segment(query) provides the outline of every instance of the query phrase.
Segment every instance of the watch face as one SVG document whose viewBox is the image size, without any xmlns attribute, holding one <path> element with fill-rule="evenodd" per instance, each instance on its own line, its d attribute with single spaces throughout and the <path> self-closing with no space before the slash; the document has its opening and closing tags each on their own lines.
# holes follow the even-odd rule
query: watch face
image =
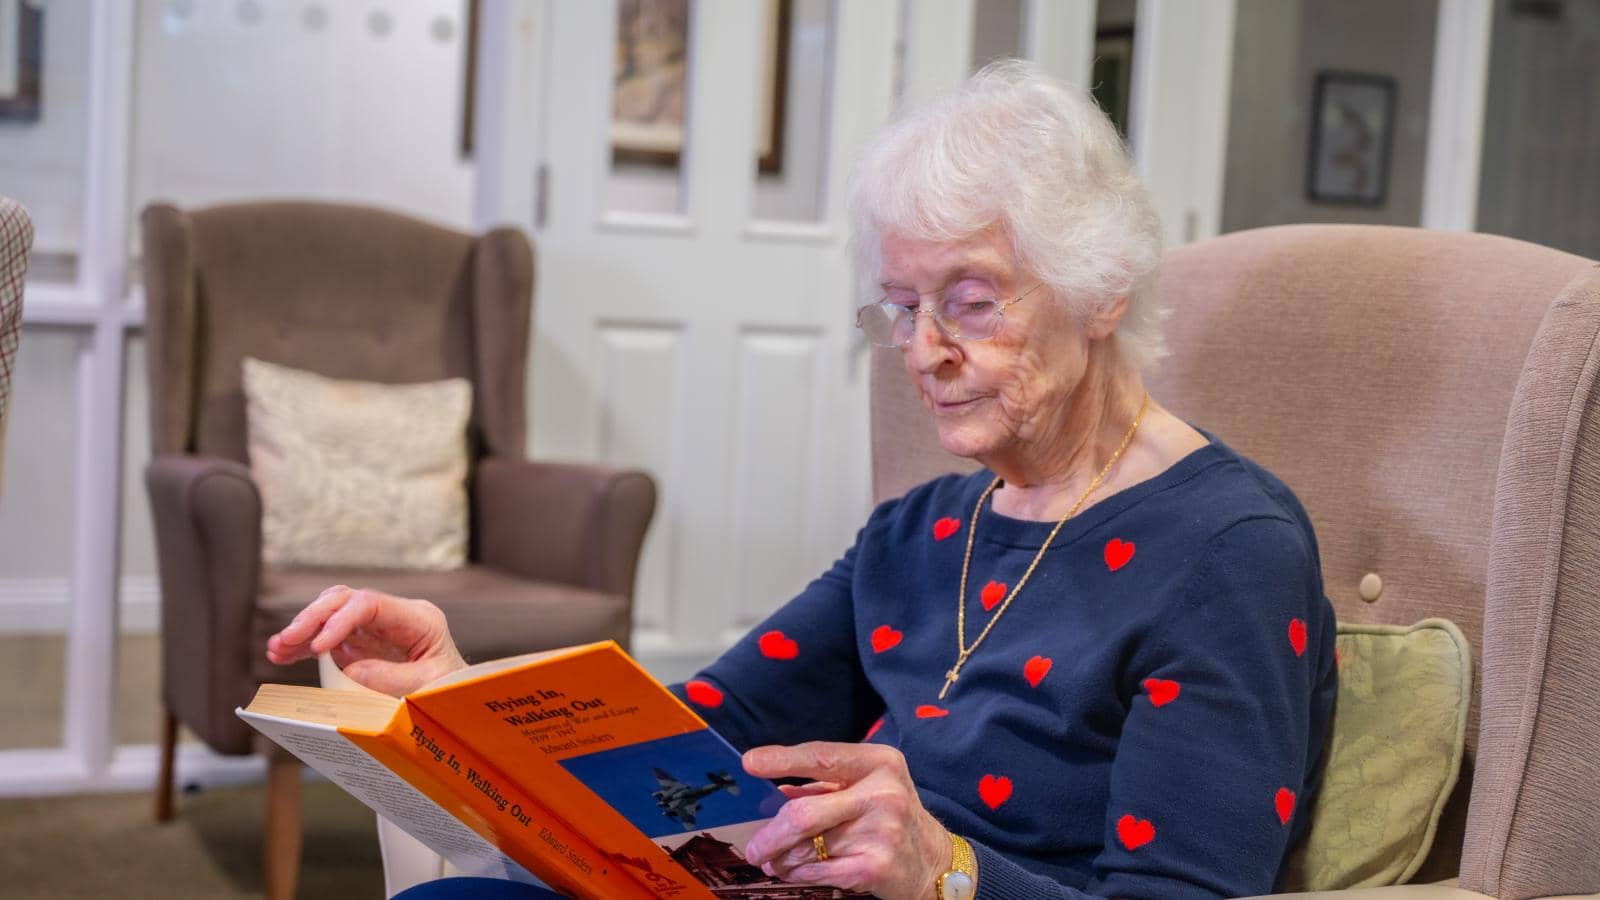
<svg viewBox="0 0 1600 900">
<path fill-rule="evenodd" d="M 939 883 L 939 892 L 940 900 L 972 900 L 975 895 L 975 886 L 972 878 L 967 873 L 956 871 L 951 871 L 942 876 Z"/>
</svg>

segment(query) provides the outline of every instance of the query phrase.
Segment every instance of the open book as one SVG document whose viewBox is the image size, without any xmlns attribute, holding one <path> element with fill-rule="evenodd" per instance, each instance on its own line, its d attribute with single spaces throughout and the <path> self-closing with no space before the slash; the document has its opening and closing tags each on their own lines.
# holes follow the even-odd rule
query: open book
<svg viewBox="0 0 1600 900">
<path fill-rule="evenodd" d="M 834 889 L 782 884 L 744 861 L 740 853 L 745 842 L 786 799 L 772 783 L 744 773 L 738 753 L 615 644 L 609 641 L 490 662 L 466 668 L 400 700 L 375 693 L 268 684 L 261 687 L 241 718 L 454 864 L 463 873 L 542 883 L 573 898 L 833 898 L 847 895 Z"/>
</svg>

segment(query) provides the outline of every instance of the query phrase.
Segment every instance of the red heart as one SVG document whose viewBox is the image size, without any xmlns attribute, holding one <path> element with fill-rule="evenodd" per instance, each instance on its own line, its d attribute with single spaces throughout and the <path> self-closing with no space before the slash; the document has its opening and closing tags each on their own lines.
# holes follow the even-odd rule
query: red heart
<svg viewBox="0 0 1600 900">
<path fill-rule="evenodd" d="M 1296 794 L 1285 787 L 1280 787 L 1276 793 L 1274 800 L 1276 811 L 1282 824 L 1287 825 L 1292 817 L 1296 801 Z"/>
<path fill-rule="evenodd" d="M 1050 658 L 1034 655 L 1025 664 L 1023 672 L 1025 678 L 1035 689 L 1052 667 L 1053 662 Z"/>
<path fill-rule="evenodd" d="M 864 741 L 870 741 L 882 727 L 884 723 L 884 717 L 879 717 L 870 727 L 862 739 Z"/>
<path fill-rule="evenodd" d="M 1013 786 L 1009 777 L 1003 776 L 997 777 L 991 774 L 985 774 L 980 781 L 978 790 L 981 798 L 992 810 L 996 810 L 1012 796 Z"/>
<path fill-rule="evenodd" d="M 1135 544 L 1131 542 L 1126 542 L 1118 538 L 1113 538 L 1105 546 L 1103 554 L 1105 563 L 1110 571 L 1116 571 L 1123 567 L 1133 558 L 1135 551 Z"/>
<path fill-rule="evenodd" d="M 903 638 L 903 632 L 892 628 L 888 625 L 880 625 L 871 633 L 871 643 L 875 653 L 882 653 L 898 645 Z"/>
<path fill-rule="evenodd" d="M 981 595 L 981 601 L 985 611 L 989 611 L 1005 597 L 1007 587 L 1005 583 L 990 581 L 983 589 Z"/>
<path fill-rule="evenodd" d="M 765 633 L 760 637 L 758 644 L 762 654 L 768 658 L 783 660 L 793 659 L 797 657 L 799 650 L 797 642 L 793 639 L 788 637 L 780 630 L 773 630 Z"/>
<path fill-rule="evenodd" d="M 933 533 L 936 541 L 943 541 L 958 531 L 961 525 L 961 520 L 951 517 L 944 517 L 937 520 L 933 526 Z"/>
<path fill-rule="evenodd" d="M 1151 704 L 1158 708 L 1171 702 L 1179 696 L 1182 687 L 1175 681 L 1153 678 L 1147 678 L 1141 683 L 1148 693 Z"/>
<path fill-rule="evenodd" d="M 701 680 L 694 680 L 686 683 L 685 688 L 689 699 L 695 703 L 707 707 L 715 707 L 720 706 L 724 698 L 723 692 L 709 683 Z"/>
<path fill-rule="evenodd" d="M 1117 836 L 1127 850 L 1132 851 L 1153 841 L 1156 833 L 1154 826 L 1149 820 L 1136 818 L 1130 814 L 1125 814 L 1117 821 Z"/>
<path fill-rule="evenodd" d="M 1306 648 L 1307 638 L 1307 631 L 1305 622 L 1300 619 L 1296 618 L 1291 620 L 1288 629 L 1288 635 L 1290 643 L 1297 657 L 1302 656 Z"/>
<path fill-rule="evenodd" d="M 934 705 L 927 704 L 916 707 L 915 713 L 918 718 L 938 718 L 948 716 L 949 712 L 948 710 Z"/>
</svg>

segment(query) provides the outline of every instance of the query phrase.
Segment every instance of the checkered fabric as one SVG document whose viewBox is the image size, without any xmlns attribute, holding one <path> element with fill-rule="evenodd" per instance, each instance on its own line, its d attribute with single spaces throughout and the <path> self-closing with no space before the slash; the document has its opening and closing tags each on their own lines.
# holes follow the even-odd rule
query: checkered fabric
<svg viewBox="0 0 1600 900">
<path fill-rule="evenodd" d="M 3 454 L 5 427 L 9 416 L 12 373 L 21 331 L 23 283 L 34 233 L 32 224 L 26 210 L 13 200 L 0 195 L 0 464 L 3 464 Z"/>
</svg>

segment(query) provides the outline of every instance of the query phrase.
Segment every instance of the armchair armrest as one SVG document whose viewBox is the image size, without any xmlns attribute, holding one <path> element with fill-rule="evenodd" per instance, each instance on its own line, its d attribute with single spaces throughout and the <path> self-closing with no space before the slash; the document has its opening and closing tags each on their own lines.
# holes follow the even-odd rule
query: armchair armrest
<svg viewBox="0 0 1600 900">
<path fill-rule="evenodd" d="M 146 468 L 146 484 L 153 512 L 161 594 L 163 698 L 168 708 L 219 752 L 239 754 L 251 752 L 251 731 L 230 713 L 235 706 L 247 703 L 255 683 L 250 672 L 251 625 L 260 569 L 261 499 L 246 467 L 236 461 L 192 456 L 158 456 Z"/>
<path fill-rule="evenodd" d="M 656 488 L 649 474 L 594 465 L 539 462 L 490 457 L 479 463 L 474 491 L 474 529 L 478 559 L 485 564 L 530 579 L 558 582 L 631 598 L 642 543 L 655 507 Z"/>
</svg>

